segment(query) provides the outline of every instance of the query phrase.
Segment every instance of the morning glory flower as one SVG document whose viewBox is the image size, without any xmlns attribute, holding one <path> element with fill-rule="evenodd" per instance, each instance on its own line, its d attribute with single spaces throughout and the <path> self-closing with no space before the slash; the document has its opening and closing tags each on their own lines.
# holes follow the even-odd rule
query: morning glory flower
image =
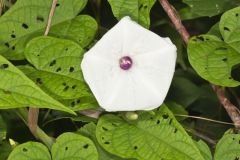
<svg viewBox="0 0 240 160">
<path fill-rule="evenodd" d="M 169 89 L 174 74 L 176 59 L 176 48 L 169 38 L 163 38 L 139 25 L 128 17 L 124 17 L 111 29 L 87 52 L 85 54 L 81 64 L 84 78 L 89 86 L 101 107 L 108 111 L 124 111 L 147 110 L 151 110 L 160 106 L 163 102 Z"/>
</svg>

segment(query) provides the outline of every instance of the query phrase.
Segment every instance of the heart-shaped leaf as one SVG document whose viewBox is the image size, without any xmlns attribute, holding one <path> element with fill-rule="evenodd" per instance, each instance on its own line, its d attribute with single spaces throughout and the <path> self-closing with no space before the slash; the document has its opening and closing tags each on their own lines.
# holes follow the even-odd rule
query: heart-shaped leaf
<svg viewBox="0 0 240 160">
<path fill-rule="evenodd" d="M 8 158 L 8 160 L 40 160 L 51 160 L 51 156 L 47 148 L 47 147 L 40 143 L 36 142 L 28 142 L 23 144 L 22 144 L 16 147 L 11 153 Z"/>
<path fill-rule="evenodd" d="M 51 37 L 37 37 L 30 41 L 27 46 L 25 51 L 25 55 L 28 61 L 33 64 L 36 70 L 32 72 L 29 76 L 33 79 L 40 85 L 42 89 L 49 93 L 58 99 L 72 99 L 86 96 L 90 96 L 91 94 L 88 88 L 83 79 L 82 73 L 81 71 L 80 64 L 83 54 L 83 49 L 79 45 L 74 42 L 67 40 L 59 39 Z"/>
<path fill-rule="evenodd" d="M 125 16 L 129 16 L 140 24 L 147 28 L 149 28 L 150 24 L 150 13 L 151 9 L 155 3 L 157 1 L 155 0 L 127 0 L 129 1 L 123 0 L 108 0 L 109 4 L 110 3 L 114 16 L 119 20 Z"/>
<path fill-rule="evenodd" d="M 47 108 L 65 111 L 71 113 L 73 113 L 73 111 L 69 109 L 60 103 L 49 96 L 39 88 L 19 70 L 8 61 L 0 55 L 0 105 L 0 109 L 5 109 L 14 108 L 25 107 L 29 106 L 39 108 Z"/>
<path fill-rule="evenodd" d="M 78 134 L 79 133 L 90 138 L 95 144 L 99 154 L 99 160 L 123 160 L 122 158 L 118 157 L 107 152 L 100 146 L 97 140 L 96 136 L 95 132 L 96 134 L 96 124 L 92 123 L 89 123 L 87 124 L 78 130 Z"/>
<path fill-rule="evenodd" d="M 117 116 L 109 114 L 102 116 L 98 122 L 97 127 L 96 133 L 97 139 L 101 146 L 109 152 L 115 155 L 117 155 L 123 158 L 132 158 L 144 160 L 156 160 L 163 159 L 174 160 L 178 159 L 185 160 L 204 160 L 191 138 L 184 130 L 181 126 L 176 120 L 172 114 L 165 105 L 162 105 L 159 111 L 154 112 L 154 114 L 147 112 L 141 112 L 138 119 L 134 121 L 127 121 Z"/>
<path fill-rule="evenodd" d="M 96 148 L 93 142 L 89 139 L 81 135 L 76 134 L 72 133 L 64 133 L 57 138 L 55 143 L 53 145 L 51 151 L 53 160 L 64 160 L 62 159 L 71 160 L 98 160 L 98 153 Z"/>
<path fill-rule="evenodd" d="M 220 31 L 224 41 L 215 36 L 209 35 L 203 35 L 194 37 L 189 41 L 188 48 L 188 52 L 189 60 L 194 69 L 197 71 L 200 76 L 214 84 L 224 86 L 230 87 L 234 87 L 240 85 L 240 82 L 233 79 L 231 75 L 232 68 L 236 65 L 240 63 L 240 24 L 238 23 L 240 19 L 240 6 L 224 13 L 221 18 L 220 23 L 215 26 L 214 30 L 216 30 L 216 26 L 219 26 Z"/>
<path fill-rule="evenodd" d="M 1 30 L 0 39 L 0 52 L 4 54 L 7 58 L 16 60 L 24 58 L 23 54 L 23 49 L 26 44 L 36 33 L 40 31 L 39 35 L 43 34 L 43 30 L 45 29 L 47 23 L 49 11 L 51 10 L 52 1 L 48 0 L 43 0 L 39 1 L 33 0 L 18 0 L 15 5 L 8 10 L 0 19 L 0 32 Z M 85 6 L 88 0 L 69 0 L 67 1 L 63 0 L 59 0 L 53 17 L 52 26 L 74 18 Z"/>
<path fill-rule="evenodd" d="M 239 53 L 234 49 L 226 43 L 222 41 L 218 38 L 216 36 L 208 35 L 201 35 L 203 36 L 194 37 L 191 39 L 188 45 L 188 52 L 189 60 L 194 69 L 198 72 L 199 75 L 201 76 L 205 79 L 215 84 L 219 85 L 232 87 L 240 85 L 240 82 L 237 81 L 232 78 L 231 74 L 231 70 L 233 66 L 240 63 L 240 53 Z"/>
</svg>

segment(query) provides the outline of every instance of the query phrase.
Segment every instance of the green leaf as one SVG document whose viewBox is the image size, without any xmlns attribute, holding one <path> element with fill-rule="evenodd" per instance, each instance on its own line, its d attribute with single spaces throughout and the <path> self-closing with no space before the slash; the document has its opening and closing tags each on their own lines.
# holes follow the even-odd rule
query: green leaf
<svg viewBox="0 0 240 160">
<path fill-rule="evenodd" d="M 91 109 L 98 108 L 99 106 L 96 99 L 94 99 L 96 98 L 92 96 L 88 96 L 86 97 L 81 97 L 77 99 L 63 100 L 60 101 L 64 104 L 64 105 L 69 107 L 70 108 L 74 111 L 78 111 L 82 110 Z"/>
<path fill-rule="evenodd" d="M 240 16 L 240 7 L 238 7 L 224 13 L 221 18 L 219 26 L 220 31 L 223 37 L 224 41 L 237 51 L 239 54 L 240 57 L 240 22 L 239 24 Z"/>
<path fill-rule="evenodd" d="M 212 155 L 209 147 L 204 141 L 200 140 L 196 142 L 195 141 L 196 146 L 197 146 L 201 153 L 204 158 L 204 160 L 212 160 Z"/>
<path fill-rule="evenodd" d="M 190 63 L 200 76 L 214 84 L 223 86 L 234 87 L 240 85 L 240 82 L 237 81 L 233 79 L 231 75 L 231 71 L 232 67 L 240 63 L 240 55 L 237 51 L 227 44 L 219 39 L 218 37 L 209 35 L 202 35 L 200 36 L 194 37 L 189 41 L 188 48 L 188 54 Z"/>
<path fill-rule="evenodd" d="M 29 79 L 18 69 L 14 66 L 11 63 L 1 56 L 0 57 L 0 109 L 2 109 L 17 108 L 31 106 L 31 107 L 42 108 L 47 108 L 65 111 L 70 113 L 74 113 L 73 111 L 64 106 L 60 103 L 49 96 L 44 92 L 36 85 Z"/>
<path fill-rule="evenodd" d="M 149 18 L 150 11 L 153 5 L 155 4 L 156 0 L 117 0 L 108 0 L 109 4 L 110 3 L 114 16 L 119 20 L 125 16 L 129 16 L 143 26 L 147 28 L 149 28 L 150 24 L 150 16 Z"/>
<path fill-rule="evenodd" d="M 183 2 L 187 4 L 190 8 L 189 7 L 189 12 L 193 14 L 194 15 L 193 18 L 194 18 L 198 17 L 196 16 L 197 14 L 199 18 L 200 17 L 205 16 L 211 17 L 219 14 L 238 5 L 239 4 L 239 0 L 183 0 Z M 190 19 L 192 19 L 191 17 Z"/>
<path fill-rule="evenodd" d="M 240 139 L 240 134 L 227 134 L 222 137 L 222 138 L 218 143 L 216 147 L 214 158 L 214 160 L 236 160 L 240 158 L 240 143 L 239 145 Z"/>
<path fill-rule="evenodd" d="M 89 123 L 85 125 L 83 125 L 85 126 L 79 129 L 77 133 L 79 133 L 85 136 L 86 136 L 92 140 L 95 144 L 99 154 L 99 159 L 97 160 L 123 160 L 122 158 L 115 156 L 107 152 L 100 146 L 98 142 L 95 134 L 96 132 L 96 125 L 93 123 Z"/>
<path fill-rule="evenodd" d="M 51 28 L 50 35 L 61 38 L 72 40 L 79 44 L 80 46 L 84 48 L 88 46 L 92 41 L 94 38 L 98 28 L 97 21 L 96 23 L 95 19 L 87 15 L 82 15 L 75 17 L 76 18 L 64 22 Z"/>
<path fill-rule="evenodd" d="M 8 158 L 8 160 L 41 160 L 51 160 L 51 156 L 47 148 L 47 147 L 40 143 L 36 142 L 28 142 L 23 144 L 22 144 L 16 147 L 11 153 Z"/>
<path fill-rule="evenodd" d="M 156 160 L 163 159 L 174 160 L 178 159 L 185 160 L 204 160 L 191 138 L 176 120 L 172 114 L 165 105 L 161 105 L 159 112 L 158 110 L 152 114 L 145 112 L 139 113 L 139 117 L 138 120 L 132 121 L 127 121 L 117 116 L 110 114 L 105 115 L 100 118 L 97 125 L 96 136 L 98 141 L 104 149 L 113 154 L 119 156 L 123 158 L 134 158 L 144 160 Z"/>
<path fill-rule="evenodd" d="M 42 35 L 47 23 L 48 17 L 49 12 L 51 7 L 52 1 L 48 0 L 43 0 L 39 1 L 33 0 L 18 0 L 15 5 L 8 10 L 0 19 L 0 52 L 5 54 L 3 55 L 8 58 L 16 60 L 24 58 L 22 54 L 23 48 L 28 40 L 32 38 L 32 34 L 36 34 L 36 32 L 41 32 Z M 67 0 L 69 1 L 62 0 L 58 0 L 58 4 L 53 17 L 52 26 L 74 18 L 85 6 L 88 0 Z"/>
<path fill-rule="evenodd" d="M 73 99 L 86 96 L 90 96 L 91 94 L 88 87 L 85 83 L 81 72 L 80 63 L 83 56 L 83 49 L 79 45 L 72 41 L 42 36 L 44 37 L 39 37 L 35 38 L 29 42 L 27 46 L 25 51 L 25 55 L 27 59 L 37 70 L 32 72 L 28 76 L 32 79 L 38 83 L 41 88 L 48 93 L 58 99 Z"/>
<path fill-rule="evenodd" d="M 64 133 L 57 138 L 55 143 L 53 145 L 51 151 L 53 160 L 64 160 L 62 159 L 71 160 L 79 160 L 77 159 L 86 160 L 98 160 L 98 154 L 94 144 L 91 140 L 81 135 L 76 134 L 72 133 Z"/>
</svg>

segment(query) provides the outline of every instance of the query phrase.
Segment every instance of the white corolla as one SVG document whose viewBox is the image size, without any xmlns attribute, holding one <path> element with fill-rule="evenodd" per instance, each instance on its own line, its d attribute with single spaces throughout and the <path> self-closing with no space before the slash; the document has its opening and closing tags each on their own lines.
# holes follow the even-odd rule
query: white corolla
<svg viewBox="0 0 240 160">
<path fill-rule="evenodd" d="M 85 80 L 89 86 L 101 107 L 108 111 L 124 111 L 147 110 L 151 110 L 160 106 L 163 102 L 169 89 L 174 74 L 176 59 L 176 48 L 169 38 L 163 38 L 139 25 L 128 17 L 124 17 L 111 29 L 85 54 L 81 64 L 81 66 Z"/>
</svg>

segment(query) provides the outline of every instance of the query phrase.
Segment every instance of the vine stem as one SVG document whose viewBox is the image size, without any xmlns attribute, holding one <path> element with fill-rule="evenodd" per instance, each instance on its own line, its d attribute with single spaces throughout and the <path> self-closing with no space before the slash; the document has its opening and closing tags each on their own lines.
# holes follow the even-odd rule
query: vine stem
<svg viewBox="0 0 240 160">
<path fill-rule="evenodd" d="M 40 127 L 36 126 L 36 128 L 35 137 L 39 139 L 40 139 L 50 150 L 53 143 L 53 138 L 49 137 Z M 18 108 L 20 109 L 16 109 L 16 113 L 23 121 L 27 126 L 29 122 L 28 121 L 28 112 L 26 108 Z"/>
<path fill-rule="evenodd" d="M 52 142 L 51 143 L 49 142 L 50 140 L 53 141 L 46 133 L 38 127 L 38 122 L 39 110 L 38 108 L 34 108 L 30 107 L 28 113 L 27 122 L 28 120 L 27 124 L 31 132 L 35 137 L 40 139 L 48 146 L 52 144 Z M 51 9 L 49 13 L 47 25 L 44 34 L 44 36 L 47 36 L 50 30 L 51 25 L 53 16 L 55 11 L 55 10 L 58 0 L 53 0 L 52 3 Z"/>
<path fill-rule="evenodd" d="M 190 37 L 190 35 L 182 23 L 178 13 L 174 7 L 167 1 L 169 0 L 159 0 L 159 2 L 167 14 L 169 18 L 170 18 L 176 29 L 179 33 L 181 35 L 182 39 L 185 43 L 187 45 Z M 225 96 L 224 92 L 224 88 L 219 86 L 213 85 L 212 85 L 215 92 L 220 102 L 224 107 L 234 124 L 235 127 L 238 131 L 240 128 L 240 114 L 238 110 Z"/>
</svg>

